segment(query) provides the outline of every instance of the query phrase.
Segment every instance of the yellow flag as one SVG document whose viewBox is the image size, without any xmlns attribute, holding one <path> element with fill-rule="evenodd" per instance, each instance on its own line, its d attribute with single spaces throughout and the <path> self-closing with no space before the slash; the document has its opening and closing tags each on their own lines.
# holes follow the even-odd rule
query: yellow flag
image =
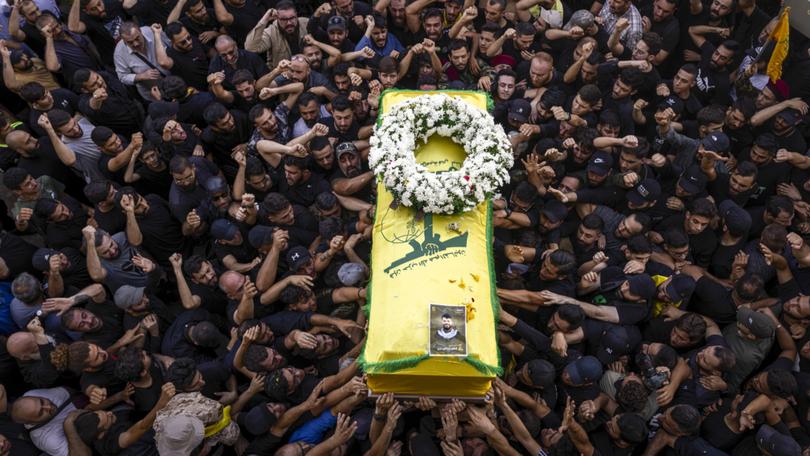
<svg viewBox="0 0 810 456">
<path fill-rule="evenodd" d="M 781 78 L 782 70 L 782 64 L 787 56 L 789 44 L 788 45 L 790 27 L 789 20 L 790 7 L 785 7 L 775 28 L 770 35 L 769 39 L 774 42 L 774 49 L 767 67 L 767 74 L 771 81 L 775 82 Z"/>
<path fill-rule="evenodd" d="M 390 207 L 394 196 L 379 182 L 371 257 L 372 279 L 369 288 L 369 329 L 360 363 L 368 377 L 368 386 L 375 395 L 390 392 L 401 395 L 481 397 L 489 391 L 491 380 L 501 371 L 497 343 L 496 324 L 498 312 L 492 255 L 491 203 L 481 203 L 475 209 L 456 215 L 424 214 L 420 219 L 408 206 Z M 435 135 L 415 152 L 416 160 L 434 172 L 460 167 L 466 156 L 464 148 L 448 138 Z M 381 109 L 385 113 L 396 104 L 413 97 L 434 92 L 400 90 L 387 92 L 382 96 Z M 487 97 L 483 93 L 467 91 L 444 91 L 482 110 L 487 109 Z"/>
</svg>

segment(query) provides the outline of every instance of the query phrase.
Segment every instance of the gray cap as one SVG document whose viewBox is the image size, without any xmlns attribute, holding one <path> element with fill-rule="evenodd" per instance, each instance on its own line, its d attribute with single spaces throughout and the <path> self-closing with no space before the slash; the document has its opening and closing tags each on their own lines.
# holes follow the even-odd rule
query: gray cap
<svg viewBox="0 0 810 456">
<path fill-rule="evenodd" d="M 134 305 L 139 304 L 144 295 L 145 287 L 136 287 L 129 285 L 124 285 L 117 289 L 114 295 L 114 301 L 117 307 L 123 310 L 127 310 Z"/>
<path fill-rule="evenodd" d="M 582 9 L 583 10 L 578 10 L 573 13 L 569 21 L 565 24 L 564 29 L 566 31 L 570 30 L 574 26 L 578 26 L 584 30 L 588 29 L 593 25 L 595 20 L 593 15 L 590 11 Z"/>
<path fill-rule="evenodd" d="M 764 314 L 746 307 L 739 307 L 737 313 L 737 322 L 746 327 L 753 335 L 759 339 L 765 339 L 769 338 L 773 335 L 776 328 L 776 325 L 771 318 Z"/>
<path fill-rule="evenodd" d="M 365 269 L 362 264 L 350 262 L 351 263 L 346 263 L 341 266 L 338 271 L 338 278 L 343 285 L 348 287 L 357 285 L 360 282 L 365 278 Z"/>
</svg>

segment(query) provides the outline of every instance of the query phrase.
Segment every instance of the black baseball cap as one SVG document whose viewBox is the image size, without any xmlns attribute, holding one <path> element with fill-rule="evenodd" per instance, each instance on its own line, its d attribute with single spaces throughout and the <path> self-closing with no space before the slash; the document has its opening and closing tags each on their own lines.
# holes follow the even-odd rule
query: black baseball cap
<svg viewBox="0 0 810 456">
<path fill-rule="evenodd" d="M 509 121 L 510 120 L 520 123 L 526 123 L 529 119 L 532 110 L 530 102 L 528 100 L 521 98 L 510 101 L 508 112 Z"/>
<path fill-rule="evenodd" d="M 329 18 L 326 29 L 328 33 L 329 32 L 336 29 L 345 30 L 347 29 L 347 23 L 344 17 L 336 15 Z"/>
<path fill-rule="evenodd" d="M 613 168 L 613 158 L 611 154 L 600 150 L 594 152 L 589 161 L 587 167 L 587 171 L 602 176 L 606 175 Z"/>
<path fill-rule="evenodd" d="M 629 201 L 635 205 L 639 205 L 656 201 L 661 195 L 661 187 L 657 180 L 652 178 L 646 178 L 640 182 L 637 186 L 630 191 L 627 192 L 626 197 Z"/>
<path fill-rule="evenodd" d="M 655 281 L 646 273 L 641 274 L 632 275 L 627 278 L 629 285 L 629 291 L 635 295 L 646 299 L 650 299 L 655 295 L 656 289 Z"/>
<path fill-rule="evenodd" d="M 724 222 L 727 228 L 733 233 L 746 233 L 751 230 L 752 220 L 750 213 L 739 206 L 733 200 L 727 199 L 719 203 L 719 215 Z"/>
<path fill-rule="evenodd" d="M 626 355 L 630 350 L 630 337 L 627 331 L 623 326 L 615 325 L 611 325 L 602 335 L 599 345 L 596 351 L 596 357 L 601 363 L 606 365 L 617 360 L 622 356 Z"/>
<path fill-rule="evenodd" d="M 660 101 L 657 107 L 658 110 L 662 111 L 668 108 L 672 110 L 676 115 L 682 114 L 684 109 L 684 103 L 680 98 L 676 96 L 671 95 L 666 97 Z"/>
<path fill-rule="evenodd" d="M 698 165 L 691 165 L 680 177 L 677 184 L 686 192 L 691 195 L 696 195 L 701 193 L 705 190 L 708 180 L 706 176 L 702 171 Z"/>
<path fill-rule="evenodd" d="M 542 359 L 533 359 L 527 363 L 527 368 L 528 374 L 533 386 L 537 387 L 548 388 L 554 384 L 556 376 L 556 372 L 554 366 L 549 361 Z"/>
<path fill-rule="evenodd" d="M 685 274 L 677 274 L 672 276 L 670 281 L 666 288 L 666 295 L 674 302 L 678 302 L 688 300 L 695 288 L 696 284 L 695 280 L 692 277 Z"/>
<path fill-rule="evenodd" d="M 704 138 L 701 139 L 701 143 L 705 150 L 711 151 L 719 153 L 724 153 L 728 151 L 730 146 L 730 141 L 728 137 L 725 133 L 719 131 L 707 134 Z"/>
</svg>

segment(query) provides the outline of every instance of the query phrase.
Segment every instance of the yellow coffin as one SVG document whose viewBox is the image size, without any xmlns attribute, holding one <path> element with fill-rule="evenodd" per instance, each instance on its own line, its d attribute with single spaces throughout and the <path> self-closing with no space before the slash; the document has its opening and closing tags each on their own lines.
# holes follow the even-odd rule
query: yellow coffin
<svg viewBox="0 0 810 456">
<path fill-rule="evenodd" d="M 372 275 L 369 290 L 369 327 L 367 340 L 360 361 L 368 377 L 368 384 L 373 394 L 393 392 L 399 395 L 482 397 L 490 387 L 491 380 L 500 372 L 496 331 L 497 307 L 492 259 L 491 203 L 481 203 L 474 210 L 451 216 L 425 214 L 419 217 L 413 209 L 400 206 L 392 209 L 393 197 L 379 182 L 371 258 Z M 435 136 L 416 150 L 416 159 L 434 172 L 460 167 L 465 157 L 464 148 L 445 137 Z M 419 91 L 387 91 L 382 95 L 381 112 L 385 113 L 394 105 L 409 98 L 430 93 Z M 444 91 L 486 111 L 488 99 L 483 93 L 462 91 Z M 436 325 L 452 312 L 452 326 L 444 334 L 456 334 L 449 345 L 444 344 L 447 340 L 437 336 Z"/>
</svg>

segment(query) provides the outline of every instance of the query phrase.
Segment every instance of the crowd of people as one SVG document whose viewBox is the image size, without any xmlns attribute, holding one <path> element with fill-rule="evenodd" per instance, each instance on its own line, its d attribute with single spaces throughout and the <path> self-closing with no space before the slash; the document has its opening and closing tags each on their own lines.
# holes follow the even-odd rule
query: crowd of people
<svg viewBox="0 0 810 456">
<path fill-rule="evenodd" d="M 547 455 L 716 454 L 792 456 L 810 453 L 810 244 L 810 180 L 806 117 L 810 92 L 810 40 L 794 29 L 780 78 L 767 75 L 780 3 L 754 0 L 393 0 L 362 1 L 186 0 L 3 0 L 0 6 L 2 222 L 0 249 L 0 455 L 400 455 Z M 491 95 L 491 114 L 509 135 L 515 159 L 511 182 L 493 198 L 493 251 L 500 305 L 498 335 L 503 373 L 481 401 L 369 394 L 360 359 L 367 323 L 366 293 L 377 183 L 367 161 L 381 93 L 390 88 L 481 90 Z"/>
</svg>

